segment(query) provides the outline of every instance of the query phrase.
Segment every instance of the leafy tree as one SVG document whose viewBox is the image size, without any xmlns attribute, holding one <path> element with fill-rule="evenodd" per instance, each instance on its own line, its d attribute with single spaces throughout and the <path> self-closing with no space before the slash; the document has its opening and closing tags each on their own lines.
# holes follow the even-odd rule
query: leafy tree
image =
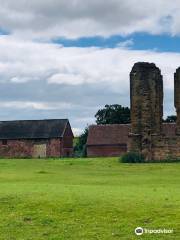
<svg viewBox="0 0 180 240">
<path fill-rule="evenodd" d="M 177 118 L 177 116 L 175 115 L 170 115 L 172 116 L 167 116 L 167 118 L 163 121 L 167 123 L 172 123 L 176 122 Z"/>
<path fill-rule="evenodd" d="M 80 157 L 86 157 L 87 155 L 86 148 L 86 144 L 88 135 L 89 129 L 87 126 L 84 131 L 78 138 L 76 144 L 74 148 L 75 156 Z"/>
<path fill-rule="evenodd" d="M 104 105 L 106 106 L 102 109 L 98 110 L 98 111 L 95 116 L 96 120 L 96 122 L 98 125 L 103 124 L 125 124 L 130 123 L 130 109 L 127 107 L 122 107 L 121 105 L 115 104 L 113 105 Z"/>
</svg>

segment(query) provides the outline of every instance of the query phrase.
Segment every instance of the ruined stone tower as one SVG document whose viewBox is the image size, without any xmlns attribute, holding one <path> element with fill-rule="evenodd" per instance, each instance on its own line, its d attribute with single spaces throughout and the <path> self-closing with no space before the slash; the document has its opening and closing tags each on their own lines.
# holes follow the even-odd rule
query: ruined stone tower
<svg viewBox="0 0 180 240">
<path fill-rule="evenodd" d="M 145 156 L 146 160 L 152 159 L 152 150 L 151 152 L 152 144 L 152 136 L 156 135 L 160 135 L 162 130 L 163 106 L 163 82 L 160 70 L 153 63 L 139 62 L 134 65 L 130 74 L 130 84 L 131 106 L 131 123 L 130 146 L 130 150 L 132 151 L 141 153 Z"/>
<path fill-rule="evenodd" d="M 175 106 L 177 114 L 177 124 L 176 131 L 177 135 L 180 135 L 180 69 L 179 67 L 176 71 L 176 73 L 174 75 L 174 83 L 175 91 L 174 89 L 175 99 L 174 97 L 175 101 Z"/>
</svg>

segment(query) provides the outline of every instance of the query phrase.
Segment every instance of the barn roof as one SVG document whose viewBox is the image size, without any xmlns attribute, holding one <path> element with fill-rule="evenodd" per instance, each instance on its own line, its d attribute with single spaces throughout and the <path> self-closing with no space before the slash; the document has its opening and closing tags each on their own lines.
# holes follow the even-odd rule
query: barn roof
<svg viewBox="0 0 180 240">
<path fill-rule="evenodd" d="M 130 129 L 130 125 L 128 124 L 112 124 L 108 125 L 94 125 L 90 126 L 89 131 L 87 143 L 87 145 L 103 145 L 118 144 L 127 143 L 128 141 L 128 134 Z"/>
<path fill-rule="evenodd" d="M 69 123 L 68 119 L 51 119 L 49 120 L 27 120 L 7 121 L 0 121 L 0 139 L 39 139 L 56 138 L 62 138 L 67 125 Z"/>
<path fill-rule="evenodd" d="M 88 136 L 87 145 L 104 145 L 123 144 L 127 144 L 128 142 L 128 135 L 130 131 L 130 124 L 110 124 L 108 125 L 93 125 L 89 127 L 89 132 Z M 166 136 L 171 137 L 175 135 L 176 125 L 175 123 L 163 123 L 163 132 Z"/>
</svg>

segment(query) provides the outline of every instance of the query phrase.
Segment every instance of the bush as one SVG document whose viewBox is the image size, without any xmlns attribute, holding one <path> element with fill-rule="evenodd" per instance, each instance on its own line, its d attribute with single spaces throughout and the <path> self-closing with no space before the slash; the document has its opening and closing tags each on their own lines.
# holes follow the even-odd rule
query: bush
<svg viewBox="0 0 180 240">
<path fill-rule="evenodd" d="M 89 129 L 90 128 L 86 127 L 83 133 L 77 138 L 76 139 L 74 149 L 74 157 L 85 157 L 87 156 L 86 145 L 88 134 Z"/>
<path fill-rule="evenodd" d="M 138 153 L 132 152 L 130 152 L 125 154 L 121 157 L 119 158 L 120 162 L 125 163 L 141 163 L 145 162 L 145 160 L 143 156 L 144 155 L 142 155 Z"/>
</svg>

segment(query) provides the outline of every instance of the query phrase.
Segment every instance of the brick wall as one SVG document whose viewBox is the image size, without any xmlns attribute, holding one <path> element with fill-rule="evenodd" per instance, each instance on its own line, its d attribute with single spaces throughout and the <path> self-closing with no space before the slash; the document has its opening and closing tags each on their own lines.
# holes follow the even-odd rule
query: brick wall
<svg viewBox="0 0 180 240">
<path fill-rule="evenodd" d="M 61 157 L 62 155 L 62 143 L 61 139 L 50 139 L 47 144 L 47 157 Z"/>
<path fill-rule="evenodd" d="M 33 155 L 34 145 L 37 144 L 46 144 L 46 156 L 49 157 L 59 157 L 62 155 L 61 140 L 59 139 L 51 139 L 49 140 L 7 140 L 7 144 L 5 145 L 4 146 L 3 141 L 0 140 L 0 156 L 3 157 L 7 157 L 11 158 L 16 157 L 32 157 Z"/>
<path fill-rule="evenodd" d="M 121 144 L 123 145 L 107 146 L 109 145 L 101 146 L 97 146 L 99 145 L 93 146 L 87 146 L 87 156 L 90 157 L 100 157 L 107 156 L 105 157 L 112 156 L 120 156 L 125 153 L 127 152 L 127 145 L 125 144 Z"/>
<path fill-rule="evenodd" d="M 3 157 L 31 157 L 32 155 L 33 146 L 33 142 L 32 141 L 22 140 L 8 140 L 6 145 L 3 144 L 1 140 L 0 143 L 0 156 Z"/>
<path fill-rule="evenodd" d="M 73 155 L 73 134 L 71 129 L 70 124 L 68 124 L 64 133 L 64 136 L 62 140 L 62 147 L 61 145 L 62 152 L 62 156 L 64 157 L 68 157 Z"/>
</svg>

